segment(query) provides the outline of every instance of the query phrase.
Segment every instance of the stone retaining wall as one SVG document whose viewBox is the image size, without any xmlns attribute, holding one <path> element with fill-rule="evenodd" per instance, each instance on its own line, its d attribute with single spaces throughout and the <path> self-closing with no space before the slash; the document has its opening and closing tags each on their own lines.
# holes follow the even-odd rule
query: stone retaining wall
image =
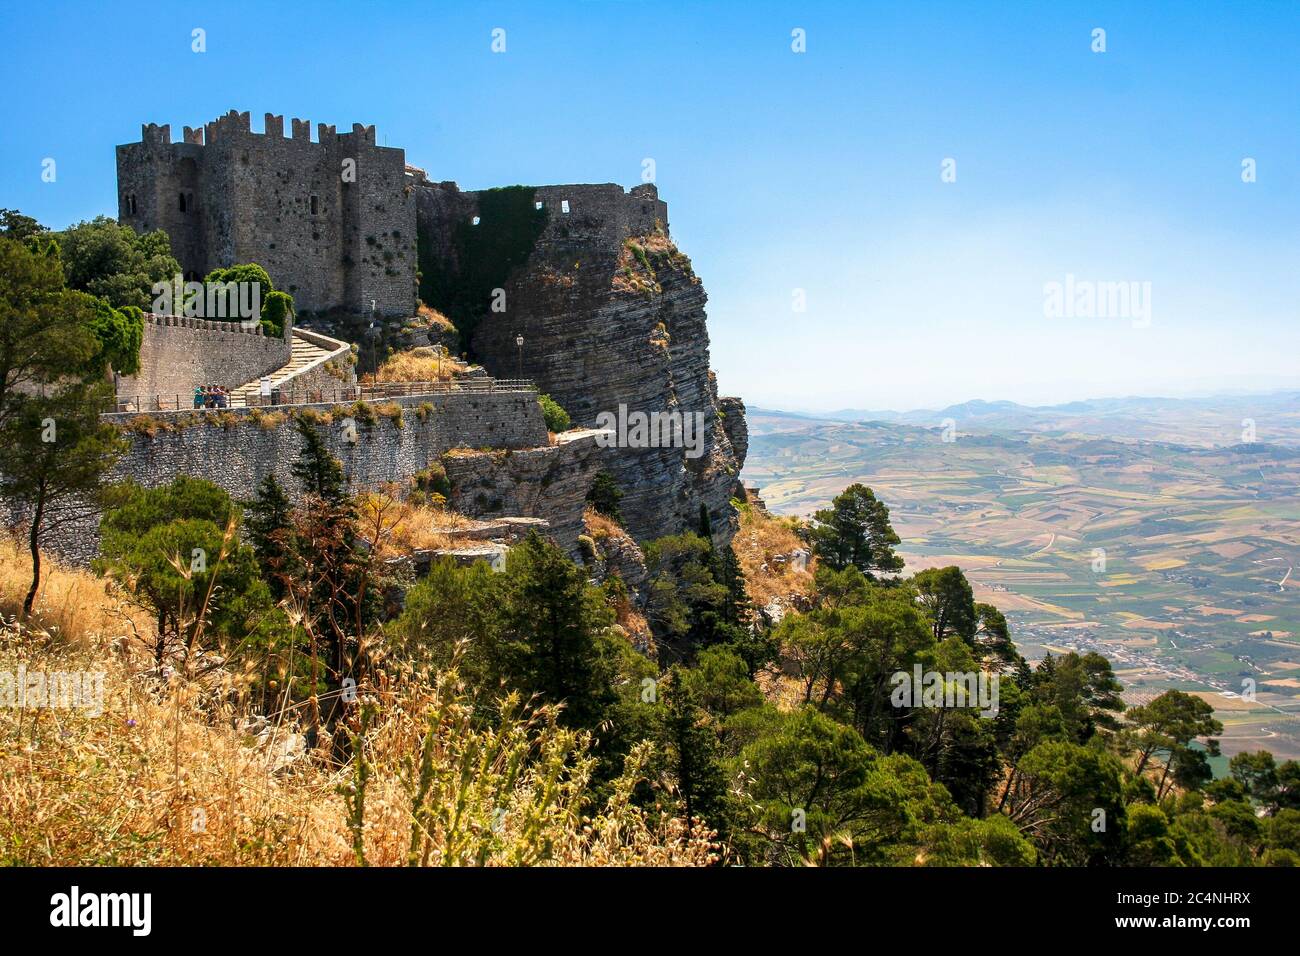
<svg viewBox="0 0 1300 956">
<path fill-rule="evenodd" d="M 118 378 L 117 391 L 120 396 L 163 397 L 165 405 L 173 403 L 178 395 L 182 406 L 190 405 L 195 386 L 212 383 L 233 389 L 283 367 L 290 360 L 291 350 L 288 330 L 284 338 L 264 336 L 259 325 L 252 332 L 242 329 L 240 323 L 146 314 L 138 374 Z"/>
</svg>

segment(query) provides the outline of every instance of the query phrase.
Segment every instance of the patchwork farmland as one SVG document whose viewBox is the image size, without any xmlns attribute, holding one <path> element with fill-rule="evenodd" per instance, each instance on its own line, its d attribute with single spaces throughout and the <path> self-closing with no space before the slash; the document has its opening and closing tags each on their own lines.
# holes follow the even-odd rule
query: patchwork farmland
<svg viewBox="0 0 1300 956">
<path fill-rule="evenodd" d="M 1288 443 L 1219 446 L 1106 440 L 1076 433 L 1050 434 L 1011 431 L 958 434 L 947 442 L 942 429 L 894 423 L 821 420 L 752 410 L 750 455 L 744 475 L 775 512 L 808 516 L 853 482 L 866 483 L 888 504 L 910 570 L 956 563 L 966 571 L 980 599 L 1005 611 L 1023 652 L 1032 659 L 1071 649 L 1096 649 L 1111 659 L 1132 700 L 1172 687 L 1202 694 L 1217 707 L 1225 754 L 1266 746 L 1279 756 L 1300 757 L 1300 577 L 1300 450 Z M 1254 687 L 1254 701 L 1239 696 Z"/>
</svg>

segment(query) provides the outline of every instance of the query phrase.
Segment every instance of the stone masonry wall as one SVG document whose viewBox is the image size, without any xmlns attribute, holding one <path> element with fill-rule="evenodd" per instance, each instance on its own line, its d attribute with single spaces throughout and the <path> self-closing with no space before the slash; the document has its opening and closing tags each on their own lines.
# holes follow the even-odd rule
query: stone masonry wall
<svg viewBox="0 0 1300 956">
<path fill-rule="evenodd" d="M 352 488 L 374 490 L 388 483 L 405 483 L 453 449 L 501 449 L 506 458 L 530 453 L 538 446 L 553 464 L 569 457 L 550 446 L 535 392 L 500 393 L 401 397 L 390 403 L 401 407 L 400 425 L 381 412 L 389 402 L 370 406 L 375 413 L 373 424 L 354 414 L 356 442 L 349 441 L 345 420 L 349 406 L 315 405 L 262 409 L 155 413 L 145 421 L 131 413 L 105 415 L 104 419 L 129 428 L 130 448 L 109 481 L 132 480 L 146 487 L 158 487 L 183 474 L 211 480 L 239 501 L 251 499 L 263 477 L 272 472 L 287 490 L 297 488 L 290 469 L 301 453 L 302 441 L 292 413 L 331 417 L 316 424 L 332 453 L 341 461 Z M 42 545 L 66 560 L 86 564 L 98 549 L 97 517 L 63 523 Z M 511 504 L 534 510 L 503 512 L 550 519 L 556 494 L 542 493 L 510 498 Z M 589 483 L 579 489 L 557 485 L 556 492 L 565 490 L 566 502 L 558 524 L 563 534 L 571 532 L 575 494 L 579 516 Z M 455 499 L 465 504 L 471 516 L 501 517 L 500 508 L 476 508 L 474 495 Z M 5 507 L 9 524 L 20 525 L 22 516 Z M 575 545 L 577 530 L 572 530 L 573 540 L 561 542 L 570 549 Z M 145 425 L 155 426 L 154 435 L 145 434 Z"/>
<path fill-rule="evenodd" d="M 171 316 L 146 315 L 141 348 L 139 374 L 119 377 L 117 391 L 120 396 L 140 397 L 143 409 L 149 407 L 143 400 L 159 396 L 169 405 L 177 395 L 183 407 L 190 404 L 194 387 L 205 384 L 218 384 L 228 388 L 237 387 L 282 367 L 289 361 L 291 349 L 288 339 L 264 336 L 260 326 L 250 333 L 235 323 Z"/>
<path fill-rule="evenodd" d="M 375 145 L 375 128 L 354 124 L 351 132 L 338 133 L 333 125 L 319 124 L 314 142 L 309 121 L 293 119 L 291 136 L 285 136 L 283 116 L 265 114 L 263 134 L 252 132 L 249 114 L 232 111 L 203 127 L 185 129 L 184 142 L 172 144 L 170 125 L 143 125 L 140 142 L 117 147 L 119 221 L 140 231 L 165 229 L 187 279 L 200 279 L 214 268 L 247 262 L 263 264 L 277 287 L 293 294 L 299 313 L 338 309 L 369 314 L 372 303 L 380 315 L 412 315 L 415 304 L 415 213 L 403 150 Z"/>
</svg>

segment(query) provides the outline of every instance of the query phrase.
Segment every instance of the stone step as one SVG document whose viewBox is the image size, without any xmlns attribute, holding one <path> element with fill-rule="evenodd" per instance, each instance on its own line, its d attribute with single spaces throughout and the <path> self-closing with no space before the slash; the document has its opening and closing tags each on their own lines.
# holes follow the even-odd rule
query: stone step
<svg viewBox="0 0 1300 956">
<path fill-rule="evenodd" d="M 288 363 L 269 375 L 273 388 L 289 376 L 316 361 L 329 355 L 330 351 L 295 335 L 291 343 L 291 354 Z M 247 407 L 249 397 L 259 395 L 262 379 L 258 378 L 231 391 L 230 407 Z"/>
</svg>

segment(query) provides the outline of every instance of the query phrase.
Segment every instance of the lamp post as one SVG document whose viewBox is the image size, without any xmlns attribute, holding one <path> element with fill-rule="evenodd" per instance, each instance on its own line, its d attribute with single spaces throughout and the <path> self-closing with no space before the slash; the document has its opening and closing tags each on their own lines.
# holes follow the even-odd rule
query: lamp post
<svg viewBox="0 0 1300 956">
<path fill-rule="evenodd" d="M 371 298 L 371 319 L 369 324 L 367 336 L 370 343 L 372 366 L 372 381 L 377 383 L 377 361 L 375 340 L 377 335 L 375 326 L 376 306 L 376 300 Z"/>
<path fill-rule="evenodd" d="M 524 340 L 522 334 L 517 334 L 515 340 L 518 352 L 517 378 L 522 379 L 522 351 Z"/>
</svg>

